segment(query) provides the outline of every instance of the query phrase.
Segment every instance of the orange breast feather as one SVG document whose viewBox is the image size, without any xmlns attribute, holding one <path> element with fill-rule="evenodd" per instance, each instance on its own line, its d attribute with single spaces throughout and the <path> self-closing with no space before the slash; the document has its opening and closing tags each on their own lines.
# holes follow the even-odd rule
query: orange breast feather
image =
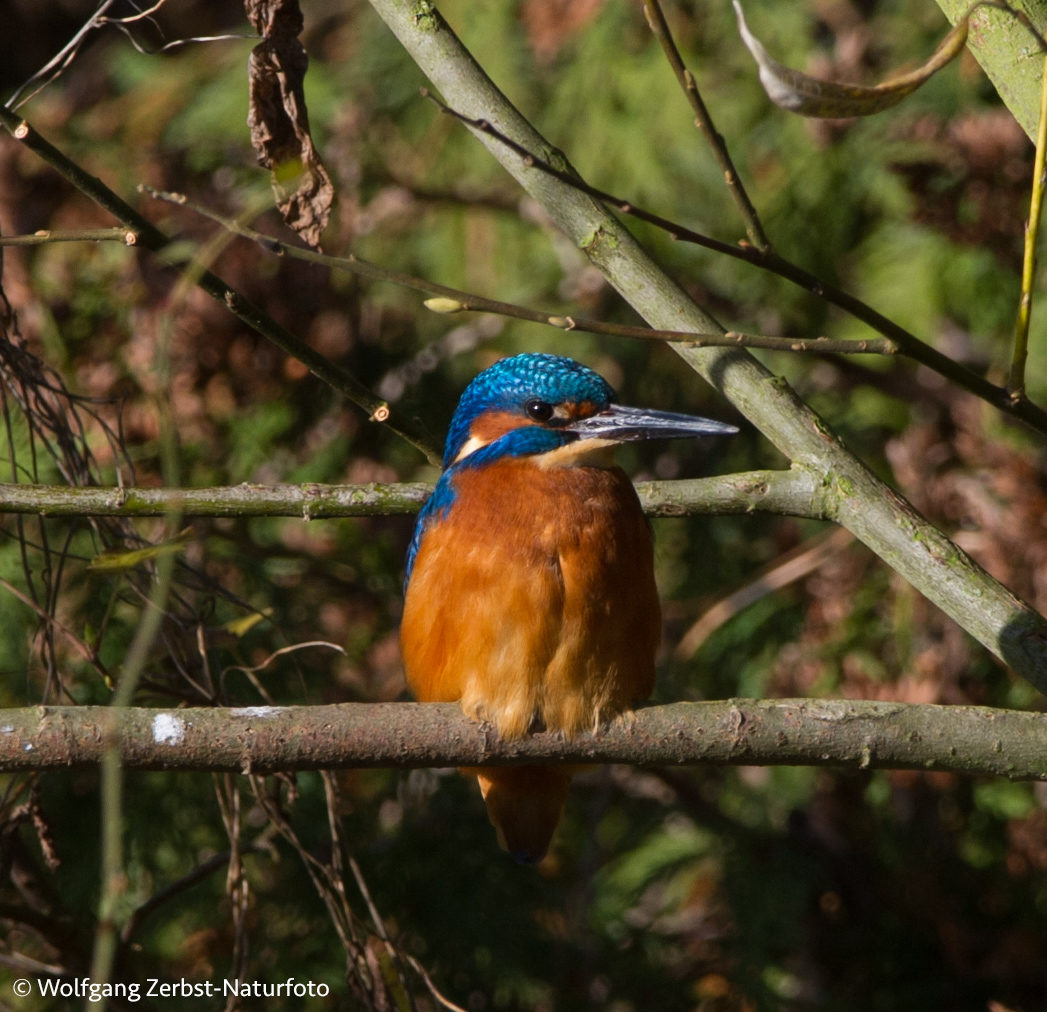
<svg viewBox="0 0 1047 1012">
<path fill-rule="evenodd" d="M 654 687 L 654 655 L 660 638 L 660 610 L 654 581 L 650 533 L 631 484 L 619 468 L 559 467 L 544 469 L 526 458 L 502 460 L 483 468 L 463 469 L 455 479 L 456 498 L 448 513 L 429 528 L 419 548 L 407 594 L 402 627 L 402 642 L 408 685 L 421 701 L 459 701 L 469 717 L 494 723 L 505 737 L 523 737 L 537 717 L 547 728 L 573 733 L 590 728 L 647 697 Z"/>
</svg>

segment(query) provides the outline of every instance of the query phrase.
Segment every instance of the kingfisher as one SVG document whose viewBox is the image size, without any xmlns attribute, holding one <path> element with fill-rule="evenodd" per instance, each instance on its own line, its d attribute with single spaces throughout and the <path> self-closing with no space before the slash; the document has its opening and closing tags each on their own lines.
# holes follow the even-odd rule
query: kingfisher
<svg viewBox="0 0 1047 1012">
<path fill-rule="evenodd" d="M 651 696 L 655 680 L 655 656 L 661 637 L 661 608 L 655 583 L 651 532 L 632 483 L 614 461 L 615 447 L 629 441 L 733 434 L 736 427 L 701 417 L 621 406 L 612 387 L 594 371 L 569 358 L 547 354 L 522 354 L 502 359 L 472 379 L 458 403 L 446 441 L 441 478 L 418 517 L 407 557 L 401 644 L 407 682 L 418 701 L 458 702 L 469 718 L 494 725 L 502 738 L 516 740 L 540 729 L 574 736 L 626 711 Z M 561 815 L 572 776 L 583 767 L 527 766 L 460 770 L 477 778 L 500 844 L 518 863 L 535 864 L 544 858 Z"/>
</svg>

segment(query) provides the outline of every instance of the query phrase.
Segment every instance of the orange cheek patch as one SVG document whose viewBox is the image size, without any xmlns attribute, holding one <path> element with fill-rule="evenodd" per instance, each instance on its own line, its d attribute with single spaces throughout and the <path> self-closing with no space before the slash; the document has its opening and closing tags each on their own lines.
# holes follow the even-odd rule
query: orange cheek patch
<svg viewBox="0 0 1047 1012">
<path fill-rule="evenodd" d="M 563 410 L 567 418 L 572 421 L 576 419 L 591 417 L 599 412 L 600 408 L 592 402 L 588 401 L 583 401 L 579 402 L 567 402 L 562 405 Z"/>
</svg>

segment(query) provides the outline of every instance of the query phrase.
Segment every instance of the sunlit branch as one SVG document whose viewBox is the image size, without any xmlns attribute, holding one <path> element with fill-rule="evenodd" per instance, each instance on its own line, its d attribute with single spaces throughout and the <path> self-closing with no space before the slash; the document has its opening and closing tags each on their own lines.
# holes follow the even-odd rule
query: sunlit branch
<svg viewBox="0 0 1047 1012">
<path fill-rule="evenodd" d="M 1025 369 L 1028 347 L 1028 338 L 1037 258 L 1036 254 L 1043 199 L 1045 167 L 1045 156 L 1047 152 L 1047 60 L 1045 60 L 1041 89 L 1040 116 L 1037 133 L 1029 217 L 1025 231 L 1023 266 L 1020 299 L 1015 332 L 1012 362 L 1008 382 L 1008 389 L 1013 400 L 1020 401 L 1025 400 Z"/>
<path fill-rule="evenodd" d="M 0 247 L 33 246 L 53 243 L 83 241 L 119 241 L 128 246 L 134 246 L 138 240 L 137 232 L 124 228 L 103 228 L 101 229 L 67 230 L 42 230 L 30 235 L 0 236 Z"/>
</svg>

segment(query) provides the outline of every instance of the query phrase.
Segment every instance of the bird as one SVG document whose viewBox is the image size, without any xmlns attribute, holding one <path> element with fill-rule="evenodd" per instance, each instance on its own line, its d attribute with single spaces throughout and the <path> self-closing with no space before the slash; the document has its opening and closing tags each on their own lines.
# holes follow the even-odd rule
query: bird
<svg viewBox="0 0 1047 1012">
<path fill-rule="evenodd" d="M 655 681 L 655 655 L 661 639 L 661 609 L 655 581 L 651 530 L 630 479 L 614 462 L 615 447 L 626 441 L 736 434 L 736 427 L 701 417 L 621 406 L 613 389 L 598 373 L 568 357 L 528 352 L 502 359 L 473 378 L 460 398 L 446 439 L 441 478 L 419 514 L 407 555 L 401 643 L 406 682 L 419 702 L 458 702 L 468 718 L 494 726 L 503 739 L 515 740 L 542 729 L 572 737 L 632 709 L 651 695 Z M 461 769 L 462 774 L 476 777 L 500 844 L 519 864 L 538 864 L 546 854 L 563 810 L 571 777 L 584 767 L 527 766 Z"/>
</svg>

